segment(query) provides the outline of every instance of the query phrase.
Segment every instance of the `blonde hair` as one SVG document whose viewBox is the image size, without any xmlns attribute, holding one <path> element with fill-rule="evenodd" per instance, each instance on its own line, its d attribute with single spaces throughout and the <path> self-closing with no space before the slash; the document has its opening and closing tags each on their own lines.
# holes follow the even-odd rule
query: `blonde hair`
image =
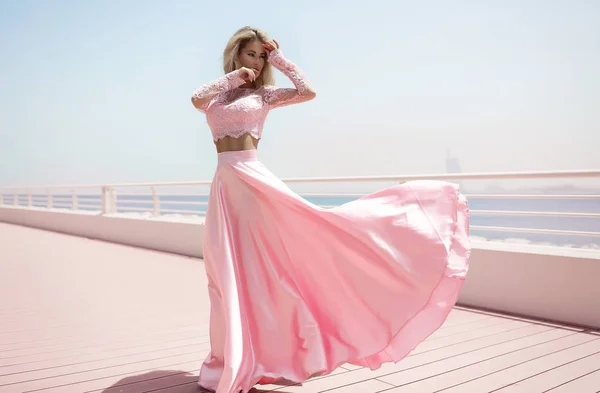
<svg viewBox="0 0 600 393">
<path fill-rule="evenodd" d="M 238 29 L 230 39 L 225 48 L 223 54 L 223 69 L 226 75 L 227 74 L 241 68 L 241 64 L 239 62 L 237 57 L 247 43 L 257 40 L 263 43 L 269 41 L 267 34 L 262 30 L 248 26 Z M 255 81 L 255 86 L 260 87 L 264 85 L 274 85 L 274 78 L 272 68 L 269 62 L 265 62 L 264 66 L 259 76 Z"/>
</svg>

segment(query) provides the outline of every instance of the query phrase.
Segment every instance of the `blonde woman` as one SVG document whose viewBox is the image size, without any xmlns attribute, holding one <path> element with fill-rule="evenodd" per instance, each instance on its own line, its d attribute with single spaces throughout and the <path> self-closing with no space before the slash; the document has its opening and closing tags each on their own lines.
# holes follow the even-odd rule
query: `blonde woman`
<svg viewBox="0 0 600 393">
<path fill-rule="evenodd" d="M 313 99 L 317 95 L 301 70 L 283 55 L 278 42 L 270 39 L 259 29 L 244 27 L 234 34 L 224 50 L 224 76 L 197 89 L 192 96 L 193 106 L 205 113 L 218 153 L 218 164 L 211 188 L 205 225 L 204 256 L 211 307 L 210 334 L 211 351 L 200 370 L 199 385 L 218 393 L 248 392 L 255 384 L 273 383 L 280 379 L 299 383 L 315 375 L 329 374 L 345 362 L 376 369 L 384 362 L 398 362 L 443 323 L 456 301 L 467 272 L 470 249 L 467 201 L 453 184 L 434 181 L 419 181 L 391 187 L 331 209 L 321 208 L 296 195 L 256 158 L 266 116 L 272 109 Z M 273 85 L 272 66 L 292 80 L 295 88 L 278 88 Z M 324 161 L 335 160 L 334 156 L 318 158 Z"/>
</svg>

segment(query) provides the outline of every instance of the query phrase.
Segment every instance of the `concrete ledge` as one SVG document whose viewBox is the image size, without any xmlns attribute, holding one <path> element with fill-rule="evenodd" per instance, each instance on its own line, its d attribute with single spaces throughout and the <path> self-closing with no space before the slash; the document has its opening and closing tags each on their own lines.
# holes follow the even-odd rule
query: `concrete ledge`
<svg viewBox="0 0 600 393">
<path fill-rule="evenodd" d="M 576 325 L 600 328 L 600 286 L 597 281 L 600 276 L 600 253 L 592 251 L 567 249 L 571 255 L 556 255 L 533 253 L 529 250 L 522 251 L 489 249 L 479 248 L 475 242 L 472 252 L 469 274 L 460 294 L 459 301 L 461 305 L 521 315 Z"/>
<path fill-rule="evenodd" d="M 458 301 L 462 305 L 556 321 L 569 324 L 600 328 L 600 286 L 597 281 L 600 276 L 600 254 L 598 250 L 474 241 L 470 271 Z M 204 225 L 202 219 L 135 218 L 118 216 L 106 216 L 39 209 L 0 207 L 0 221 L 112 242 L 200 258 L 202 257 L 202 240 Z"/>
<path fill-rule="evenodd" d="M 202 221 L 171 220 L 146 218 L 133 218 L 116 216 L 104 216 L 97 213 L 88 213 L 61 211 L 50 211 L 46 209 L 35 209 L 4 207 L 0 207 L 0 222 L 4 222 L 62 233 L 166 252 L 194 257 L 202 259 L 202 241 L 204 225 Z"/>
</svg>

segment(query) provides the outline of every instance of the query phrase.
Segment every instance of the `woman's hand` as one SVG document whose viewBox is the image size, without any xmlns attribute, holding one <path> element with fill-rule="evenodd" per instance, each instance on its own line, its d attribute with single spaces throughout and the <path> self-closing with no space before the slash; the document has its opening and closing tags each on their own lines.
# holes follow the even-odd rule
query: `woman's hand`
<svg viewBox="0 0 600 393">
<path fill-rule="evenodd" d="M 267 55 L 269 55 L 271 51 L 278 49 L 279 49 L 279 44 L 276 40 L 272 40 L 264 43 L 263 42 L 263 46 L 267 52 Z"/>
<path fill-rule="evenodd" d="M 247 82 L 254 82 L 257 76 L 257 72 L 255 70 L 248 68 L 244 67 L 240 67 L 240 77 L 246 81 Z"/>
</svg>

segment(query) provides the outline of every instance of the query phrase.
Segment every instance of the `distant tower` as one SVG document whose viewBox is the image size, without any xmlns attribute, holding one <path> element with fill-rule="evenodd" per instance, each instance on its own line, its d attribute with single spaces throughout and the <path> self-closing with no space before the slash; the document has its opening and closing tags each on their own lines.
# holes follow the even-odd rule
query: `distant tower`
<svg viewBox="0 0 600 393">
<path fill-rule="evenodd" d="M 462 173 L 462 172 L 459 160 L 457 158 L 453 158 L 451 155 L 450 149 L 447 149 L 446 168 L 446 173 Z"/>
<path fill-rule="evenodd" d="M 447 149 L 446 166 L 446 173 L 462 173 L 462 171 L 459 160 L 460 159 L 452 157 L 451 154 L 450 149 Z M 464 187 L 462 182 L 460 181 L 454 180 L 450 180 L 454 183 L 458 183 L 461 188 L 462 191 L 464 191 Z"/>
</svg>

